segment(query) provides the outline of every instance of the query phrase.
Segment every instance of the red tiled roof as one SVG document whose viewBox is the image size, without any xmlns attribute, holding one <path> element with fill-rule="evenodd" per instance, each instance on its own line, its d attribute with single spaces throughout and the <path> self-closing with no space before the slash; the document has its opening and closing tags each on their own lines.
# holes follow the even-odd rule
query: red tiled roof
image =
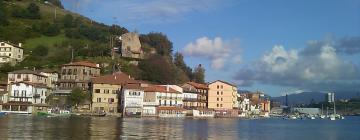
<svg viewBox="0 0 360 140">
<path fill-rule="evenodd" d="M 207 85 L 194 82 L 187 82 L 187 84 L 191 85 L 198 89 L 208 89 Z"/>
<path fill-rule="evenodd" d="M 167 91 L 167 87 L 165 86 L 156 85 L 148 87 L 145 89 L 145 92 L 156 92 L 171 93 L 177 93 L 179 92 L 174 89 L 170 87 L 169 86 L 169 91 Z"/>
<path fill-rule="evenodd" d="M 139 83 L 139 82 L 131 78 L 130 77 L 130 76 L 124 73 L 120 72 L 116 73 L 115 73 L 111 75 L 99 76 L 101 77 L 92 78 L 92 82 L 95 84 L 109 84 L 118 85 L 122 85 L 130 83 Z"/>
<path fill-rule="evenodd" d="M 62 65 L 65 66 L 83 66 L 97 68 L 101 68 L 99 67 L 98 67 L 96 63 L 94 63 L 87 61 L 77 61 L 79 62 L 74 62 L 67 64 Z"/>
<path fill-rule="evenodd" d="M 124 88 L 127 89 L 136 89 L 143 90 L 146 88 L 142 87 L 141 86 L 138 82 L 138 84 L 130 84 L 132 83 L 125 85 Z"/>
</svg>

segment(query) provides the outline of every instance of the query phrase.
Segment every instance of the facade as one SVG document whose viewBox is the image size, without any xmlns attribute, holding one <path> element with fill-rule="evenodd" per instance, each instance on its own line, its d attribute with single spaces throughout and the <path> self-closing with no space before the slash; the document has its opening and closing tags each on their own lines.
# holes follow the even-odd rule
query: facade
<svg viewBox="0 0 360 140">
<path fill-rule="evenodd" d="M 121 95 L 121 104 L 120 102 L 121 111 L 123 114 L 123 116 L 141 116 L 143 107 L 144 93 L 144 88 L 139 84 L 127 84 L 129 85 L 125 85 L 122 89 Z"/>
<path fill-rule="evenodd" d="M 92 84 L 92 103 L 91 108 L 93 113 L 102 113 L 104 112 L 108 114 L 113 114 L 118 113 L 120 112 L 120 108 L 118 108 L 120 95 L 121 93 L 122 86 L 127 84 L 130 83 L 136 83 L 137 81 L 133 79 L 128 75 L 124 73 L 119 72 L 111 75 L 107 75 L 94 78 L 91 80 Z"/>
<path fill-rule="evenodd" d="M 143 52 L 141 48 L 141 44 L 139 39 L 139 35 L 138 34 L 134 32 L 129 32 L 131 33 L 127 33 L 123 34 L 120 38 L 121 44 L 121 57 L 132 58 L 141 59 L 143 56 Z"/>
<path fill-rule="evenodd" d="M 58 88 L 63 89 L 70 89 L 70 90 L 76 87 L 80 87 L 84 90 L 88 90 L 89 88 L 89 83 L 91 79 L 91 78 L 100 76 L 100 69 L 99 65 L 91 62 L 85 61 L 78 61 L 80 62 L 75 62 L 67 64 L 62 65 L 61 72 L 61 78 L 59 81 L 60 87 Z"/>
<path fill-rule="evenodd" d="M 222 81 L 218 80 L 213 82 L 208 85 L 209 90 L 208 95 L 208 108 L 215 109 L 231 109 L 236 108 L 238 107 L 237 94 L 237 88 L 235 85 Z"/>
<path fill-rule="evenodd" d="M 325 101 L 329 102 L 330 103 L 334 102 L 335 100 L 335 93 L 329 93 L 325 94 Z"/>
<path fill-rule="evenodd" d="M 145 88 L 144 93 L 144 98 L 143 102 L 144 107 L 143 108 L 143 117 L 144 115 L 146 116 L 157 115 L 158 112 L 157 112 L 156 108 L 160 106 L 170 106 L 178 108 L 182 108 L 183 102 L 183 97 L 182 93 L 170 87 L 170 85 L 163 86 L 159 85 L 156 85 L 152 86 Z"/>
<path fill-rule="evenodd" d="M 2 110 L 3 112 L 16 113 L 24 113 L 29 114 L 33 112 L 33 111 L 42 110 L 47 107 L 46 102 L 46 97 L 49 95 L 48 88 L 45 84 L 38 83 L 24 82 L 15 82 L 17 83 L 12 83 L 10 84 L 11 90 L 9 91 L 8 102 L 2 104 Z"/>
<path fill-rule="evenodd" d="M 0 64 L 9 63 L 12 65 L 16 65 L 15 64 L 22 61 L 23 59 L 23 51 L 22 44 L 20 43 L 17 45 L 7 42 L 0 41 Z"/>
<path fill-rule="evenodd" d="M 8 84 L 19 82 L 25 81 L 23 82 L 37 83 L 46 84 L 48 83 L 47 76 L 41 74 L 35 71 L 27 70 L 17 70 L 19 71 L 15 71 L 8 73 Z"/>
<path fill-rule="evenodd" d="M 188 82 L 183 85 L 182 84 L 184 98 L 183 101 L 183 107 L 186 109 L 194 109 L 203 108 L 201 109 L 207 108 L 207 102 L 208 88 L 205 84 L 201 84 L 193 82 Z"/>
<path fill-rule="evenodd" d="M 49 88 L 53 89 L 57 88 L 57 83 L 59 79 L 59 76 L 57 72 L 52 70 L 40 70 L 36 72 L 38 72 L 38 73 L 47 77 L 46 84 Z"/>
</svg>

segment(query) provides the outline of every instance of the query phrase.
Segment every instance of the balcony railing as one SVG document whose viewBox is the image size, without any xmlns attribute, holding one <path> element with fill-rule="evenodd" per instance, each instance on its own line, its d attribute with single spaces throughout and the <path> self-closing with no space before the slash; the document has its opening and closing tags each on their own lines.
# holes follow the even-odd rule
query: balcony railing
<svg viewBox="0 0 360 140">
<path fill-rule="evenodd" d="M 34 98 L 39 98 L 40 96 L 40 94 L 34 94 Z"/>
</svg>

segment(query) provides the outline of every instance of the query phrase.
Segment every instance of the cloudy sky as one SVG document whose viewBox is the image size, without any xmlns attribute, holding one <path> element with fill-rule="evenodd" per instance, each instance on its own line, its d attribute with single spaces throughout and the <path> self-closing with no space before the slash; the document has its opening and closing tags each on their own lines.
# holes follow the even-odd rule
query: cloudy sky
<svg viewBox="0 0 360 140">
<path fill-rule="evenodd" d="M 267 1 L 253 0 L 159 0 L 130 0 L 126 1 L 120 0 L 62 0 L 66 9 L 76 12 L 106 24 L 117 24 L 130 30 L 145 33 L 153 31 L 166 33 L 173 43 L 175 51 L 182 52 L 186 57 L 186 62 L 193 67 L 201 62 L 206 68 L 206 81 L 221 79 L 238 84 L 240 89 L 247 90 L 261 90 L 273 96 L 282 95 L 286 91 L 334 91 L 341 90 L 360 91 L 360 0 L 310 0 L 298 1 L 276 0 Z"/>
</svg>

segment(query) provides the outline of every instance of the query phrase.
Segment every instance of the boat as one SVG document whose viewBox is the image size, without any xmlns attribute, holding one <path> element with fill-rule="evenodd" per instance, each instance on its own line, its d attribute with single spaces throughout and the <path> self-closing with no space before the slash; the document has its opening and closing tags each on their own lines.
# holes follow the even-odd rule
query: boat
<svg viewBox="0 0 360 140">
<path fill-rule="evenodd" d="M 329 119 L 330 117 L 330 120 L 336 120 L 336 119 L 335 115 L 330 115 Z"/>
<path fill-rule="evenodd" d="M 48 111 L 46 112 L 37 112 L 37 116 L 50 117 L 67 117 L 71 115 L 70 112 L 71 111 L 64 110 L 60 110 L 55 112 L 53 109 L 48 109 Z"/>
<path fill-rule="evenodd" d="M 4 116 L 8 114 L 5 112 L 0 112 L 0 116 Z"/>
</svg>

